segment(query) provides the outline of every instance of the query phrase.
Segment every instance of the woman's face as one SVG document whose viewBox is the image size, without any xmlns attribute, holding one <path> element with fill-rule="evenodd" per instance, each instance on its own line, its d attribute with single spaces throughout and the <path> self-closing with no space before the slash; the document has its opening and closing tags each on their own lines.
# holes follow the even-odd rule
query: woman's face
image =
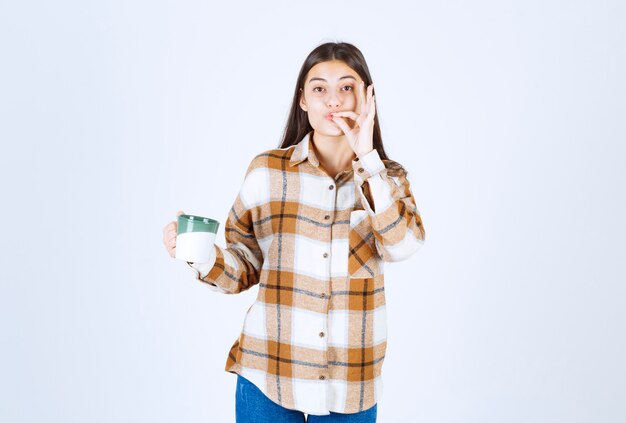
<svg viewBox="0 0 626 423">
<path fill-rule="evenodd" d="M 334 60 L 316 64 L 309 71 L 304 82 L 304 88 L 301 93 L 300 102 L 300 107 L 307 112 L 309 122 L 315 131 L 325 135 L 334 136 L 343 135 L 343 131 L 329 116 L 329 112 L 346 111 L 354 111 L 358 113 L 357 107 L 358 89 L 362 80 L 359 75 L 342 61 Z M 354 127 L 354 120 L 344 118 L 350 127 Z"/>
</svg>

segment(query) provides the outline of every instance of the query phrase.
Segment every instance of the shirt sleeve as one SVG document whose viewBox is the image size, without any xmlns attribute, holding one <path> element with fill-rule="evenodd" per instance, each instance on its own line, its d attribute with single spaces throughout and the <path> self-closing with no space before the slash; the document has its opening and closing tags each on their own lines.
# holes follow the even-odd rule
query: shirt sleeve
<svg viewBox="0 0 626 423">
<path fill-rule="evenodd" d="M 425 233 L 420 214 L 416 206 L 415 200 L 410 188 L 410 183 L 406 176 L 406 171 L 402 169 L 398 176 L 389 176 L 376 148 L 361 157 L 353 160 L 354 176 L 363 205 L 370 215 L 376 248 L 383 261 L 391 262 L 405 260 L 421 248 L 425 239 Z M 367 190 L 369 194 L 369 200 L 366 194 Z"/>
<path fill-rule="evenodd" d="M 252 206 L 246 205 L 250 198 L 245 198 L 244 193 L 259 192 L 255 179 L 250 177 L 251 173 L 255 168 L 253 161 L 248 168 L 242 187 L 234 203 L 229 212 L 225 225 L 225 232 L 226 248 L 214 245 L 215 257 L 213 263 L 187 263 L 190 267 L 196 271 L 196 278 L 210 286 L 212 290 L 227 294 L 236 294 L 249 289 L 258 283 L 263 260 L 263 254 L 255 235 L 254 226 L 254 214 Z"/>
</svg>

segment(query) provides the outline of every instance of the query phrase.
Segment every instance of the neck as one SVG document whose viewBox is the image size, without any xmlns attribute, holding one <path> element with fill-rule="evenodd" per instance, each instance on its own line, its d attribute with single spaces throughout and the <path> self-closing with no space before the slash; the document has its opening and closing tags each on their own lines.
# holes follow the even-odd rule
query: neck
<svg viewBox="0 0 626 423">
<path fill-rule="evenodd" d="M 350 146 L 345 135 L 337 136 L 328 136 L 322 135 L 314 131 L 311 140 L 311 146 L 314 148 L 319 161 L 326 168 L 333 171 L 337 171 L 346 170 L 351 168 L 351 161 L 355 159 L 356 155 Z"/>
</svg>

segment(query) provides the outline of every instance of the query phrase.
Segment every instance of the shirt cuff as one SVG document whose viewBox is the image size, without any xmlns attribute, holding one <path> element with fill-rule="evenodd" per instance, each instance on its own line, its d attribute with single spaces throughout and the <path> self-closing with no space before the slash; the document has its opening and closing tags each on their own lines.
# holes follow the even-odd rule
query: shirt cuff
<svg viewBox="0 0 626 423">
<path fill-rule="evenodd" d="M 215 246 L 214 244 L 209 261 L 209 262 L 204 263 L 186 262 L 196 273 L 198 279 L 201 280 L 208 275 L 210 271 L 213 267 L 215 263 L 216 259 L 216 253 Z"/>
<path fill-rule="evenodd" d="M 384 170 L 385 166 L 380 157 L 376 149 L 372 149 L 372 150 L 359 158 L 352 161 L 354 172 L 355 181 L 360 185 L 366 180 L 372 176 L 378 174 Z"/>
<path fill-rule="evenodd" d="M 212 264 L 204 263 L 199 263 L 187 262 L 187 263 L 191 268 L 195 270 L 199 278 L 201 279 L 207 276 L 213 266 Z"/>
</svg>

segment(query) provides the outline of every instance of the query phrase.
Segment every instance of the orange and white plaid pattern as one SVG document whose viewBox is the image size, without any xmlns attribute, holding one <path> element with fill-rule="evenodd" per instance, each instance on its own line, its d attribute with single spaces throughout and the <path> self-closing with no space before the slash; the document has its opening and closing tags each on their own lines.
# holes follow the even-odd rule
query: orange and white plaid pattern
<svg viewBox="0 0 626 423">
<path fill-rule="evenodd" d="M 241 334 L 229 350 L 225 370 L 246 377 L 274 402 L 286 408 L 299 410 L 307 414 L 326 415 L 330 412 L 355 413 L 371 408 L 381 397 L 383 388 L 381 372 L 386 349 L 387 329 L 383 269 L 383 263 L 404 260 L 424 244 L 425 234 L 405 170 L 395 161 L 381 160 L 376 149 L 352 161 L 353 169 L 340 172 L 334 179 L 323 170 L 310 144 L 310 131 L 297 145 L 269 150 L 256 156 L 248 167 L 242 187 L 229 213 L 225 226 L 226 249 L 215 245 L 214 263 L 188 263 L 196 271 L 198 279 L 217 292 L 235 294 L 259 285 L 258 297 L 246 313 Z"/>
</svg>

